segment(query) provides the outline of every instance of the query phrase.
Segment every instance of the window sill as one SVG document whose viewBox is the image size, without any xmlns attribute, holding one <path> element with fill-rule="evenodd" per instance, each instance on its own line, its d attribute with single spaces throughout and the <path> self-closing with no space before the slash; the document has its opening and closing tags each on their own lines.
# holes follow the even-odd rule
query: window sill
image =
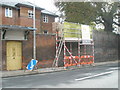
<svg viewBox="0 0 120 90">
<path fill-rule="evenodd" d="M 50 23 L 48 22 L 42 22 L 45 23 Z"/>
<path fill-rule="evenodd" d="M 7 18 L 14 18 L 12 17 L 4 16 Z"/>
</svg>

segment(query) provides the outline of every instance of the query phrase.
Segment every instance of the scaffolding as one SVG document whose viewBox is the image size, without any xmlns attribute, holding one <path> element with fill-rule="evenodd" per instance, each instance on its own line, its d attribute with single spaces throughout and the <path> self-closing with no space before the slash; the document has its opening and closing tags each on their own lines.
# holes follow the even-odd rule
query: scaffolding
<svg viewBox="0 0 120 90">
<path fill-rule="evenodd" d="M 94 62 L 94 43 L 92 38 L 90 39 L 83 39 L 82 36 L 82 31 L 80 27 L 76 28 L 69 28 L 63 27 L 62 30 L 56 30 L 56 53 L 54 61 L 52 66 L 54 67 L 58 67 L 59 62 L 59 58 L 62 50 L 63 50 L 63 61 L 62 59 L 64 66 L 64 67 L 75 66 L 85 65 L 87 64 L 92 65 Z M 74 45 L 76 42 L 77 46 L 76 47 Z M 68 35 L 72 35 L 70 37 L 66 36 Z M 73 50 L 74 48 L 78 49 L 77 50 Z M 77 54 L 76 52 L 74 51 L 77 51 Z M 76 55 L 74 54 L 76 53 Z"/>
</svg>

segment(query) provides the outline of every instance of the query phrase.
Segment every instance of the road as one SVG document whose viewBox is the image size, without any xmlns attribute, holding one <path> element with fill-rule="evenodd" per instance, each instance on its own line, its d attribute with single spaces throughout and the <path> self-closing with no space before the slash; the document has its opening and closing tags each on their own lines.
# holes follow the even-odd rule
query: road
<svg viewBox="0 0 120 90">
<path fill-rule="evenodd" d="M 118 64 L 107 64 L 105 65 L 92 67 L 92 66 L 87 67 L 74 70 L 61 71 L 61 72 L 48 73 L 32 75 L 22 76 L 12 77 L 6 78 L 2 78 L 2 87 L 5 88 L 118 88 Z"/>
</svg>

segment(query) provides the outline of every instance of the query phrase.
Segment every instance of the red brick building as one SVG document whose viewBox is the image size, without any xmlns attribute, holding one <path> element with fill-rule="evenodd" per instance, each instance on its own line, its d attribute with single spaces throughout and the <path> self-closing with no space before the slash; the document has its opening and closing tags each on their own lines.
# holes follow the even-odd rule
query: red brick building
<svg viewBox="0 0 120 90">
<path fill-rule="evenodd" d="M 53 15 L 55 14 L 46 10 L 43 10 L 41 11 L 42 23 L 41 22 L 42 26 L 43 33 L 49 33 L 47 34 L 52 33 L 53 33 L 52 27 L 52 23 L 55 22 L 55 17 L 57 17 L 57 15 Z"/>
<path fill-rule="evenodd" d="M 22 69 L 23 63 L 28 63 L 33 57 L 33 33 L 32 31 L 36 30 L 36 49 L 37 59 L 40 63 L 40 67 L 51 67 L 51 65 L 53 61 L 55 53 L 55 36 L 52 31 L 52 24 L 55 20 L 55 16 L 56 17 L 58 16 L 40 7 L 36 6 L 35 11 L 35 18 L 36 28 L 37 29 L 33 28 L 33 4 L 30 3 L 22 0 L 9 0 L 9 2 L 6 0 L 2 0 L 0 3 L 0 34 L 1 38 L 0 43 L 0 48 L 2 48 L 2 61 L 3 69 L 8 70 L 15 70 Z"/>
</svg>

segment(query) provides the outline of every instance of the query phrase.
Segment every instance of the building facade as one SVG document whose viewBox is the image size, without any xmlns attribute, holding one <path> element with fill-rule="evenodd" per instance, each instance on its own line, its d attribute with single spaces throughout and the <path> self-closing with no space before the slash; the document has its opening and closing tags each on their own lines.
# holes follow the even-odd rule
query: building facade
<svg viewBox="0 0 120 90">
<path fill-rule="evenodd" d="M 42 21 L 41 25 L 42 23 L 42 33 L 43 33 L 47 34 L 45 33 L 49 34 L 54 33 L 53 30 L 52 26 L 53 27 L 52 25 L 54 24 L 52 23 L 55 22 L 55 17 L 57 17 L 57 15 L 55 15 L 52 13 L 46 10 L 42 10 L 41 13 Z"/>
<path fill-rule="evenodd" d="M 40 7 L 36 6 L 35 7 L 35 24 L 36 28 L 33 28 L 33 14 L 34 16 L 33 9 L 33 4 L 22 0 L 9 0 L 9 2 L 6 0 L 2 0 L 4 1 L 0 2 L 0 34 L 1 38 L 0 42 L 1 42 L 0 48 L 2 48 L 2 62 L 3 70 L 14 70 L 23 69 L 23 64 L 27 65 L 32 58 L 33 60 L 33 31 L 36 30 L 36 52 L 37 59 L 41 64 L 40 68 L 41 67 L 50 67 L 53 61 L 55 52 L 55 36 L 52 31 L 52 24 L 57 16 L 53 13 L 47 11 L 46 13 L 45 11 L 46 10 Z M 42 11 L 43 9 L 44 11 Z"/>
</svg>

